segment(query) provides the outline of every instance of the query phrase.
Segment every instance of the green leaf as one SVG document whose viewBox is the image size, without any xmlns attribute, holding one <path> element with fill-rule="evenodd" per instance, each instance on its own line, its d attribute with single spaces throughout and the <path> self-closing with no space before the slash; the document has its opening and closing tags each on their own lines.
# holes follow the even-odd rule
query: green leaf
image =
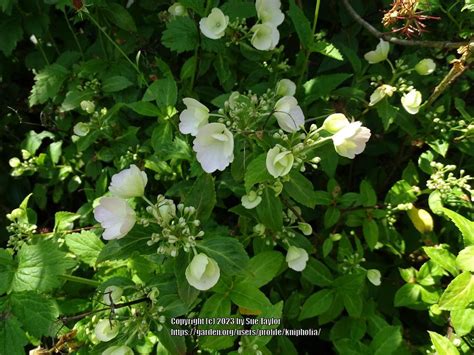
<svg viewBox="0 0 474 355">
<path fill-rule="evenodd" d="M 370 219 L 364 219 L 363 224 L 363 234 L 368 246 L 369 246 L 370 250 L 373 250 L 378 241 L 379 235 L 379 231 L 377 223 L 373 219 L 369 220 Z"/>
<path fill-rule="evenodd" d="M 467 247 L 460 251 L 456 259 L 456 264 L 458 268 L 465 271 L 469 271 L 474 272 L 474 245 L 472 245 Z"/>
<path fill-rule="evenodd" d="M 439 305 L 442 310 L 460 310 L 465 308 L 472 302 L 474 302 L 474 275 L 467 271 L 465 271 L 452 280 L 442 295 L 439 301 Z"/>
<path fill-rule="evenodd" d="M 400 180 L 395 183 L 389 191 L 384 201 L 390 203 L 394 206 L 407 203 L 412 203 L 416 201 L 416 197 L 410 184 L 403 180 Z"/>
<path fill-rule="evenodd" d="M 108 18 L 113 24 L 122 29 L 126 31 L 133 32 L 137 31 L 136 25 L 134 20 L 130 13 L 122 6 L 116 3 L 108 3 L 106 7 L 104 7 L 105 13 Z"/>
<path fill-rule="evenodd" d="M 463 336 L 469 334 L 474 326 L 474 309 L 470 308 L 455 310 L 450 312 L 450 319 L 455 331 L 458 336 Z"/>
<path fill-rule="evenodd" d="M 255 2 L 236 0 L 229 0 L 221 6 L 221 10 L 223 11 L 225 15 L 229 16 L 230 21 L 234 21 L 237 17 L 243 19 L 256 16 Z"/>
<path fill-rule="evenodd" d="M 73 222 L 81 217 L 81 215 L 70 212 L 64 211 L 60 211 L 55 213 L 55 219 L 54 232 L 58 232 L 72 229 L 73 227 Z"/>
<path fill-rule="evenodd" d="M 288 14 L 292 21 L 297 33 L 300 40 L 301 45 L 307 48 L 312 46 L 313 42 L 313 35 L 310 23 L 301 9 L 296 5 L 294 0 L 291 0 Z"/>
<path fill-rule="evenodd" d="M 2 315 L 2 318 L 0 318 L 0 354 L 11 355 L 25 355 L 24 345 L 28 344 L 28 340 L 17 319 L 11 315 Z"/>
<path fill-rule="evenodd" d="M 376 103 L 376 108 L 378 116 L 381 118 L 384 129 L 384 131 L 387 131 L 394 122 L 398 122 L 397 117 L 399 113 L 399 108 L 391 105 L 387 99 L 383 99 L 382 101 L 377 104 Z"/>
<path fill-rule="evenodd" d="M 332 303 L 334 299 L 335 295 L 335 291 L 331 289 L 324 289 L 315 293 L 309 297 L 303 305 L 301 311 L 299 318 L 300 321 L 305 319 L 312 318 L 316 316 L 320 315 L 328 310 Z"/>
<path fill-rule="evenodd" d="M 348 338 L 355 340 L 359 340 L 363 338 L 366 332 L 367 327 L 365 319 L 358 319 L 350 317 L 343 317 L 342 319 L 338 320 L 332 328 L 330 334 L 330 339 L 333 341 L 339 339 Z"/>
<path fill-rule="evenodd" d="M 290 197 L 299 203 L 310 208 L 314 208 L 316 204 L 317 200 L 311 181 L 310 181 L 300 173 L 296 171 L 292 171 L 290 174 L 290 180 L 284 184 L 284 191 L 288 193 Z"/>
<path fill-rule="evenodd" d="M 133 103 L 127 104 L 127 108 L 128 107 L 138 114 L 143 116 L 150 117 L 157 117 L 160 115 L 160 111 L 156 105 L 152 103 L 143 101 L 139 101 Z"/>
<path fill-rule="evenodd" d="M 173 107 L 176 105 L 177 97 L 177 86 L 175 80 L 172 78 L 163 78 L 155 81 L 149 86 L 144 95 L 143 98 L 144 101 L 151 101 L 155 100 L 160 108 L 166 109 L 166 107 Z"/>
<path fill-rule="evenodd" d="M 80 91 L 75 89 L 74 90 L 68 91 L 64 100 L 61 106 L 61 110 L 64 111 L 70 111 L 78 107 L 82 101 L 92 99 L 94 95 L 93 91 L 89 90 Z M 81 138 L 86 138 L 90 136 L 92 134 L 88 134 L 90 135 Z"/>
<path fill-rule="evenodd" d="M 242 307 L 250 310 L 254 310 L 263 311 L 272 306 L 271 302 L 268 299 L 263 292 L 260 291 L 256 286 L 251 283 L 245 282 L 238 282 L 232 289 L 229 295 L 233 303 L 240 307 Z"/>
<path fill-rule="evenodd" d="M 102 89 L 105 93 L 116 92 L 123 90 L 133 85 L 133 83 L 127 78 L 123 76 L 110 76 L 112 77 L 108 77 L 103 81 L 102 88 Z"/>
<path fill-rule="evenodd" d="M 71 252 L 77 256 L 79 260 L 93 267 L 101 251 L 104 247 L 104 243 L 92 232 L 83 230 L 80 234 L 76 233 L 69 234 L 65 236 L 65 242 Z"/>
<path fill-rule="evenodd" d="M 312 257 L 310 257 L 307 264 L 306 268 L 303 270 L 302 275 L 303 278 L 312 284 L 318 286 L 323 287 L 332 285 L 333 281 L 333 277 L 330 271 L 324 264 Z"/>
<path fill-rule="evenodd" d="M 41 240 L 37 245 L 24 245 L 20 250 L 18 254 L 18 267 L 16 271 L 11 285 L 11 289 L 17 292 L 34 290 L 38 292 L 47 292 L 61 285 L 62 281 L 59 276 L 66 273 L 66 270 L 75 265 L 74 261 L 67 257 L 66 253 L 60 251 L 54 242 L 47 240 Z"/>
<path fill-rule="evenodd" d="M 334 342 L 334 346 L 335 346 L 339 354 L 350 355 L 365 355 L 370 353 L 369 348 L 363 343 L 359 341 L 353 339 L 345 338 L 346 339 L 341 339 Z"/>
<path fill-rule="evenodd" d="M 305 94 L 306 95 L 304 103 L 308 105 L 317 100 L 323 98 L 327 96 L 342 83 L 352 76 L 352 74 L 344 73 L 336 73 L 338 74 L 320 75 L 308 81 L 303 85 Z"/>
<path fill-rule="evenodd" d="M 204 4 L 204 0 L 180 0 L 180 3 L 187 8 L 190 8 L 202 17 L 206 16 L 205 15 L 204 10 L 205 12 Z"/>
<path fill-rule="evenodd" d="M 220 268 L 224 273 L 231 274 L 236 274 L 244 270 L 247 266 L 249 259 L 245 249 L 239 241 L 232 237 L 211 237 L 197 243 L 197 248 L 210 257 L 216 260 Z"/>
<path fill-rule="evenodd" d="M 216 195 L 214 183 L 214 180 L 211 174 L 203 174 L 196 180 L 192 187 L 190 192 L 187 195 L 183 203 L 186 206 L 193 206 L 196 210 L 196 216 L 199 220 L 203 221 L 208 219 L 211 215 L 214 207 L 216 203 Z"/>
<path fill-rule="evenodd" d="M 15 271 L 14 267 L 15 265 L 11 255 L 8 251 L 4 249 L 0 249 L 0 295 L 6 293 L 10 288 L 11 283 L 14 276 Z"/>
<path fill-rule="evenodd" d="M 333 206 L 329 206 L 324 215 L 324 228 L 327 229 L 333 226 L 338 222 L 341 215 L 340 211 L 337 207 Z"/>
<path fill-rule="evenodd" d="M 394 307 L 406 307 L 414 309 L 425 309 L 426 307 L 425 303 L 421 299 L 421 293 L 423 286 L 417 284 L 407 283 L 397 290 L 394 299 Z"/>
<path fill-rule="evenodd" d="M 370 207 L 376 205 L 377 201 L 377 195 L 370 182 L 366 180 L 363 180 L 360 185 L 360 200 L 361 204 L 365 207 Z"/>
<path fill-rule="evenodd" d="M 245 282 L 252 283 L 259 288 L 270 282 L 277 274 L 281 267 L 284 260 L 284 256 L 280 252 L 276 251 L 264 251 L 251 258 L 247 266 L 248 274 L 243 277 L 242 281 Z"/>
<path fill-rule="evenodd" d="M 438 355 L 459 355 L 459 352 L 452 342 L 447 338 L 437 333 L 432 331 L 428 331 L 429 335 Z"/>
<path fill-rule="evenodd" d="M 33 85 L 29 99 L 29 105 L 32 106 L 45 103 L 47 100 L 52 99 L 58 94 L 63 84 L 66 79 L 69 72 L 66 68 L 58 64 L 52 64 L 44 68 L 37 73 L 34 78 L 35 84 Z"/>
<path fill-rule="evenodd" d="M 43 140 L 47 138 L 54 139 L 54 135 L 50 132 L 46 131 L 42 131 L 41 133 L 37 133 L 33 131 L 29 131 L 26 136 L 25 140 L 21 143 L 21 148 L 27 150 L 31 155 L 35 155 L 35 154 L 41 145 Z"/>
<path fill-rule="evenodd" d="M 446 249 L 444 249 L 440 246 L 435 247 L 423 247 L 424 252 L 437 264 L 454 276 L 458 276 L 458 271 L 456 265 L 456 261 L 455 256 Z"/>
<path fill-rule="evenodd" d="M 337 290 L 341 294 L 358 294 L 362 289 L 366 276 L 366 272 L 360 272 L 355 272 L 351 274 L 342 275 L 334 280 L 333 285 Z"/>
<path fill-rule="evenodd" d="M 199 42 L 199 34 L 194 21 L 190 18 L 186 16 L 180 16 L 176 17 L 167 24 L 167 28 L 163 32 L 161 40 L 163 45 L 173 51 L 180 53 L 187 51 L 192 51 L 196 47 Z"/>
<path fill-rule="evenodd" d="M 310 45 L 310 51 L 313 52 L 317 52 L 322 54 L 328 57 L 341 61 L 345 60 L 344 59 L 341 53 L 333 44 L 323 40 L 320 40 Z"/>
<path fill-rule="evenodd" d="M 7 17 L 2 17 L 0 21 L 0 49 L 7 57 L 11 55 L 17 44 L 23 37 L 23 31 L 21 23 L 21 18 L 17 16 Z"/>
<path fill-rule="evenodd" d="M 256 210 L 259 221 L 265 225 L 268 228 L 274 231 L 280 231 L 283 226 L 283 218 L 282 205 L 280 199 L 276 197 L 273 189 L 268 187 L 263 190 L 262 199 L 261 203 L 256 207 Z"/>
<path fill-rule="evenodd" d="M 247 167 L 244 178 L 245 184 L 245 188 L 247 192 L 251 189 L 253 185 L 274 179 L 268 172 L 266 168 L 266 153 L 263 153 L 251 161 Z"/>
<path fill-rule="evenodd" d="M 156 336 L 158 337 L 159 341 L 166 349 L 170 354 L 177 355 L 186 355 L 186 346 L 185 337 L 176 336 L 172 336 L 170 331 L 171 327 L 176 330 L 176 325 L 171 326 L 168 324 L 162 324 L 156 321 L 158 327 L 159 324 L 162 328 L 160 331 L 156 332 Z"/>
<path fill-rule="evenodd" d="M 13 312 L 18 319 L 23 324 L 23 328 L 30 334 L 38 338 L 42 336 L 53 336 L 56 334 L 52 334 L 53 324 L 59 315 L 59 311 L 54 300 L 49 299 L 42 295 L 37 294 L 33 292 L 23 292 L 19 293 L 12 293 L 9 298 L 11 303 Z"/>
<path fill-rule="evenodd" d="M 50 158 L 53 164 L 57 164 L 59 161 L 60 157 L 62 153 L 62 141 L 57 141 L 59 142 L 54 142 L 50 144 L 49 148 L 49 152 Z"/>
<path fill-rule="evenodd" d="M 363 308 L 363 302 L 362 295 L 358 294 L 343 294 L 343 300 L 344 306 L 350 316 L 355 318 L 359 318 L 361 315 Z"/>
<path fill-rule="evenodd" d="M 463 236 L 465 246 L 474 245 L 474 222 L 469 220 L 463 216 L 457 213 L 446 208 L 442 208 L 442 212 L 453 222 L 460 231 Z"/>
<path fill-rule="evenodd" d="M 382 329 L 374 336 L 372 341 L 370 345 L 371 354 L 378 355 L 389 355 L 395 352 L 402 343 L 402 337 L 401 330 L 399 326 L 387 326 Z"/>
<path fill-rule="evenodd" d="M 208 298 L 202 307 L 199 316 L 201 318 L 228 318 L 231 314 L 231 302 L 228 296 L 225 296 L 221 294 L 215 294 Z M 235 340 L 236 336 L 201 336 L 199 339 L 200 344 L 203 348 L 216 350 L 220 350 L 228 348 L 232 346 Z M 230 326 L 220 325 L 200 325 L 198 329 L 228 329 Z"/>
</svg>

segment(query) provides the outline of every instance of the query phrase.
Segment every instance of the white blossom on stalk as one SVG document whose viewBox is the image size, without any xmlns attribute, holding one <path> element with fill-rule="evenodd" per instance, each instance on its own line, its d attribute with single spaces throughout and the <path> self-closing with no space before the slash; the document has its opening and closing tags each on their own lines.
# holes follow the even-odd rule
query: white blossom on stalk
<svg viewBox="0 0 474 355">
<path fill-rule="evenodd" d="M 336 152 L 340 155 L 347 158 L 352 159 L 358 154 L 360 154 L 365 149 L 366 143 L 369 139 L 371 135 L 370 129 L 363 127 L 361 122 L 352 122 L 345 126 L 335 134 L 331 137 L 333 141 L 335 148 Z"/>
<path fill-rule="evenodd" d="M 382 100 L 385 96 L 387 96 L 391 97 L 396 90 L 396 88 L 392 86 L 385 84 L 376 88 L 374 92 L 371 94 L 370 99 L 369 106 L 372 106 L 376 104 Z"/>
<path fill-rule="evenodd" d="M 328 116 L 323 123 L 323 124 L 322 128 L 328 132 L 334 134 L 336 133 L 346 126 L 350 124 L 350 122 L 344 114 L 340 113 L 335 113 Z"/>
<path fill-rule="evenodd" d="M 275 26 L 270 23 L 265 23 L 261 24 L 257 24 L 252 27 L 250 31 L 254 33 L 253 34 L 251 39 L 251 43 L 256 49 L 264 51 L 273 50 L 278 44 L 280 38 L 280 34 L 278 30 Z"/>
<path fill-rule="evenodd" d="M 281 4 L 280 0 L 257 0 L 255 5 L 258 17 L 261 22 L 265 24 L 269 23 L 276 27 L 283 23 L 285 17 L 283 13 L 280 8 Z"/>
<path fill-rule="evenodd" d="M 103 302 L 107 305 L 115 304 L 118 303 L 123 293 L 123 289 L 121 287 L 115 286 L 109 286 L 104 290 L 103 297 Z"/>
<path fill-rule="evenodd" d="M 193 142 L 193 149 L 197 154 L 197 159 L 205 172 L 211 173 L 217 170 L 223 171 L 233 160 L 234 139 L 232 134 L 223 123 L 209 123 L 200 128 Z"/>
<path fill-rule="evenodd" d="M 280 128 L 289 133 L 294 132 L 299 130 L 302 125 L 304 125 L 304 120 L 305 120 L 303 112 L 296 99 L 292 96 L 284 96 L 277 101 L 274 108 L 274 115 L 277 119 Z"/>
<path fill-rule="evenodd" d="M 287 252 L 286 259 L 287 264 L 288 262 L 288 267 L 296 271 L 302 271 L 306 268 L 306 264 L 309 258 L 308 254 L 305 249 L 296 247 L 294 246 L 290 246 Z"/>
<path fill-rule="evenodd" d="M 381 283 L 381 274 L 379 270 L 375 269 L 369 269 L 371 270 L 367 270 L 367 274 L 366 275 L 368 280 L 375 286 L 379 286 Z"/>
<path fill-rule="evenodd" d="M 99 202 L 98 206 L 93 209 L 94 217 L 101 225 L 105 230 L 102 236 L 105 240 L 118 239 L 123 238 L 133 227 L 136 221 L 136 216 L 134 211 L 125 200 L 117 197 L 102 197 Z"/>
<path fill-rule="evenodd" d="M 389 52 L 390 46 L 389 42 L 383 41 L 385 40 L 380 39 L 380 41 L 375 50 L 367 52 L 364 56 L 365 59 L 371 64 L 373 64 L 381 62 L 386 60 Z"/>
<path fill-rule="evenodd" d="M 133 350 L 129 347 L 125 345 L 120 345 L 122 346 L 115 345 L 117 346 L 112 346 L 108 348 L 102 352 L 102 355 L 132 355 L 134 354 Z"/>
<path fill-rule="evenodd" d="M 404 108 L 408 113 L 413 115 L 418 113 L 422 102 L 422 93 L 415 89 L 413 89 L 407 93 L 405 93 L 401 99 L 401 103 Z"/>
<path fill-rule="evenodd" d="M 229 17 L 225 15 L 221 10 L 217 8 L 213 8 L 208 16 L 201 19 L 199 23 L 200 29 L 203 34 L 207 37 L 211 39 L 217 39 L 221 38 L 225 35 L 225 31 L 228 25 L 229 21 Z"/>
<path fill-rule="evenodd" d="M 180 114 L 180 118 L 179 129 L 181 133 L 186 134 L 191 134 L 192 136 L 196 136 L 198 129 L 204 125 L 208 123 L 209 113 L 209 109 L 204 105 L 198 101 L 192 98 L 184 98 L 183 101 L 187 108 Z"/>
<path fill-rule="evenodd" d="M 271 149 L 267 152 L 266 163 L 266 167 L 268 171 L 272 176 L 276 178 L 287 175 L 290 171 L 293 165 L 294 161 L 294 157 L 291 151 L 286 151 L 281 149 L 281 147 L 277 145 Z"/>
<path fill-rule="evenodd" d="M 119 329 L 118 324 L 108 319 L 101 319 L 96 325 L 94 330 L 96 337 L 99 341 L 106 342 L 110 341 L 118 335 Z"/>
<path fill-rule="evenodd" d="M 276 88 L 276 92 L 278 96 L 294 96 L 296 92 L 296 84 L 292 81 L 288 79 L 281 79 L 277 84 Z"/>
<path fill-rule="evenodd" d="M 433 73 L 436 68 L 436 64 L 432 59 L 428 58 L 424 59 L 423 59 L 416 64 L 415 68 L 416 72 L 420 75 L 428 75 L 432 73 Z"/>
<path fill-rule="evenodd" d="M 220 275 L 220 269 L 218 265 L 215 260 L 209 257 L 203 253 L 195 255 L 191 262 L 188 266 L 185 271 L 185 275 L 187 280 L 189 284 L 197 289 L 202 291 L 207 290 L 211 288 L 218 282 Z"/>
<path fill-rule="evenodd" d="M 120 197 L 125 199 L 135 197 L 140 197 L 144 195 L 144 190 L 147 183 L 147 176 L 145 172 L 140 170 L 136 165 L 132 164 L 128 169 L 125 169 L 118 173 L 112 176 L 111 182 L 109 187 L 109 191 L 115 196 Z"/>
</svg>

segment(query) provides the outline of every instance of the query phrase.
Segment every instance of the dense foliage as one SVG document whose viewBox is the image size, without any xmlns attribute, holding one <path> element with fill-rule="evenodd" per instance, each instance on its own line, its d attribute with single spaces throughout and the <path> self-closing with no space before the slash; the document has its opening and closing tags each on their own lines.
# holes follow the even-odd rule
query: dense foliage
<svg viewBox="0 0 474 355">
<path fill-rule="evenodd" d="M 472 171 L 474 163 L 474 126 L 472 102 L 473 0 L 322 1 L 236 0 L 130 0 L 126 3 L 112 0 L 0 0 L 0 326 L 0 354 L 134 354 L 238 353 L 247 354 L 471 354 L 474 346 L 474 239 Z"/>
</svg>

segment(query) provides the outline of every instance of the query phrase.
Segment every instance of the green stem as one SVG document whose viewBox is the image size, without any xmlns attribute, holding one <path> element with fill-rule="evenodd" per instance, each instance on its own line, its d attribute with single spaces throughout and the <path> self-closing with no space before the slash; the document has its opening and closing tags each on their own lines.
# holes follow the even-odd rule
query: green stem
<svg viewBox="0 0 474 355">
<path fill-rule="evenodd" d="M 46 55 L 40 42 L 40 39 L 38 39 L 38 41 L 37 46 L 41 53 L 47 65 L 50 65 L 50 63 Z"/>
<path fill-rule="evenodd" d="M 100 284 L 100 282 L 93 280 L 76 276 L 70 275 L 60 275 L 60 279 L 61 278 L 65 280 L 77 283 L 88 285 L 95 287 L 98 287 Z"/>
<path fill-rule="evenodd" d="M 395 73 L 396 71 L 394 66 L 392 62 L 387 58 L 386 60 L 390 67 L 393 75 L 395 75 Z"/>
<path fill-rule="evenodd" d="M 82 59 L 84 60 L 84 55 L 83 50 L 77 37 L 72 27 L 65 11 L 63 11 L 64 16 L 68 27 L 72 35 L 79 50 L 81 54 Z"/>
<path fill-rule="evenodd" d="M 153 208 L 157 207 L 145 196 L 142 196 L 142 197 L 148 204 L 150 206 Z"/>
</svg>

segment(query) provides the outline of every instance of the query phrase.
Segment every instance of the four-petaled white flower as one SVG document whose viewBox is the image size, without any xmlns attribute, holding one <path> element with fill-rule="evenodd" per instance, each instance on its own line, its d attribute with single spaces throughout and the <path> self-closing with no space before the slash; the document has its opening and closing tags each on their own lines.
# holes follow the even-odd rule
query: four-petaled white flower
<svg viewBox="0 0 474 355">
<path fill-rule="evenodd" d="M 120 197 L 125 199 L 135 197 L 140 197 L 144 195 L 144 190 L 147 183 L 147 176 L 145 172 L 140 170 L 136 165 L 132 164 L 129 169 L 125 169 L 118 173 L 112 176 L 111 183 L 109 187 L 109 191 L 115 196 Z"/>
<path fill-rule="evenodd" d="M 193 149 L 196 153 L 197 159 L 205 172 L 211 173 L 217 170 L 223 171 L 233 160 L 234 139 L 232 134 L 223 123 L 209 123 L 200 128 L 193 142 Z"/>
<path fill-rule="evenodd" d="M 340 155 L 347 158 L 352 159 L 354 158 L 356 154 L 359 154 L 365 149 L 366 143 L 369 139 L 371 135 L 370 129 L 363 127 L 361 122 L 352 122 L 345 126 L 341 129 L 335 134 L 331 137 L 333 141 L 335 148 L 336 152 Z"/>
<path fill-rule="evenodd" d="M 180 118 L 179 129 L 183 134 L 190 134 L 195 137 L 199 128 L 208 123 L 209 113 L 209 109 L 198 101 L 192 98 L 184 98 L 183 101 L 187 108 L 180 114 Z"/>
<path fill-rule="evenodd" d="M 277 119 L 280 128 L 289 133 L 294 132 L 299 130 L 302 125 L 304 125 L 304 120 L 305 120 L 303 112 L 296 99 L 292 96 L 284 96 L 277 101 L 274 108 L 274 115 Z"/>
<path fill-rule="evenodd" d="M 436 64 L 432 59 L 428 58 L 427 59 L 423 59 L 419 62 L 416 64 L 415 68 L 416 72 L 420 75 L 428 75 L 432 73 L 433 73 L 436 68 Z"/>
<path fill-rule="evenodd" d="M 202 291 L 207 290 L 211 288 L 218 282 L 220 275 L 220 270 L 218 265 L 215 260 L 209 257 L 203 253 L 195 255 L 191 262 L 188 266 L 185 271 L 185 275 L 187 280 L 189 284 L 197 289 Z"/>
<path fill-rule="evenodd" d="M 281 149 L 281 147 L 277 145 L 271 149 L 267 152 L 266 161 L 266 167 L 268 171 L 273 177 L 277 178 L 281 176 L 284 176 L 289 173 L 293 165 L 294 161 L 294 157 L 291 151 L 286 151 Z"/>
<path fill-rule="evenodd" d="M 294 96 L 296 92 L 296 84 L 292 81 L 288 79 L 281 79 L 277 84 L 276 88 L 276 92 L 278 96 Z"/>
<path fill-rule="evenodd" d="M 370 99 L 369 106 L 372 106 L 376 104 L 382 100 L 385 96 L 387 96 L 391 97 L 396 90 L 396 88 L 392 86 L 385 84 L 376 88 L 374 92 L 371 94 Z"/>
<path fill-rule="evenodd" d="M 367 271 L 367 275 L 366 273 L 367 278 L 373 285 L 378 286 L 381 284 L 381 274 L 379 270 L 375 269 L 370 269 L 368 270 Z"/>
<path fill-rule="evenodd" d="M 201 19 L 199 23 L 200 29 L 203 34 L 207 37 L 211 39 L 217 39 L 221 38 L 225 35 L 225 31 L 228 25 L 229 21 L 229 17 L 225 15 L 221 10 L 217 8 L 213 8 L 208 16 Z"/>
<path fill-rule="evenodd" d="M 123 289 L 121 287 L 115 286 L 109 286 L 104 290 L 103 297 L 103 302 L 108 305 L 115 304 L 119 301 L 123 293 Z"/>
<path fill-rule="evenodd" d="M 258 17 L 261 22 L 265 24 L 271 24 L 276 27 L 283 23 L 284 19 L 284 13 L 280 10 L 281 4 L 280 0 L 257 0 L 255 5 Z"/>
<path fill-rule="evenodd" d="M 288 262 L 288 267 L 296 271 L 302 271 L 306 268 L 306 264 L 309 258 L 308 254 L 305 249 L 299 248 L 294 246 L 290 246 L 287 252 L 286 259 L 287 264 Z"/>
<path fill-rule="evenodd" d="M 129 347 L 125 345 L 121 345 L 121 346 L 116 345 L 108 348 L 102 352 L 102 355 L 132 355 L 134 354 L 132 349 Z"/>
<path fill-rule="evenodd" d="M 105 240 L 119 239 L 125 236 L 133 227 L 136 221 L 136 216 L 134 211 L 125 200 L 117 197 L 102 197 L 99 202 L 98 206 L 93 209 L 94 217 L 101 225 L 105 230 L 102 236 Z"/>
<path fill-rule="evenodd" d="M 364 55 L 364 58 L 371 64 L 380 63 L 378 62 L 385 61 L 387 58 L 390 47 L 389 42 L 383 41 L 385 40 L 380 39 L 380 41 L 375 50 L 371 51 L 370 51 Z"/>
<path fill-rule="evenodd" d="M 262 197 L 258 195 L 255 191 L 251 190 L 247 195 L 242 196 L 241 201 L 242 204 L 244 208 L 248 209 L 252 209 L 259 205 L 262 200 Z"/>
<path fill-rule="evenodd" d="M 401 103 L 404 108 L 408 113 L 413 115 L 418 113 L 422 102 L 422 95 L 418 90 L 414 89 L 413 89 L 407 93 L 405 93 L 401 99 Z"/>
<path fill-rule="evenodd" d="M 336 133 L 346 126 L 350 124 L 349 120 L 347 118 L 344 114 L 340 113 L 335 113 L 328 116 L 323 123 L 323 124 L 322 128 L 328 132 L 334 134 Z"/>
<path fill-rule="evenodd" d="M 118 323 L 112 321 L 108 319 L 101 319 L 96 325 L 94 330 L 96 337 L 99 341 L 106 342 L 110 341 L 111 340 L 117 336 L 119 331 Z"/>
<path fill-rule="evenodd" d="M 270 23 L 263 23 L 261 24 L 257 24 L 252 27 L 251 30 L 253 33 L 251 40 L 252 45 L 259 50 L 265 51 L 272 50 L 276 47 L 278 43 L 280 38 L 280 34 L 278 30 L 275 26 Z"/>
</svg>

